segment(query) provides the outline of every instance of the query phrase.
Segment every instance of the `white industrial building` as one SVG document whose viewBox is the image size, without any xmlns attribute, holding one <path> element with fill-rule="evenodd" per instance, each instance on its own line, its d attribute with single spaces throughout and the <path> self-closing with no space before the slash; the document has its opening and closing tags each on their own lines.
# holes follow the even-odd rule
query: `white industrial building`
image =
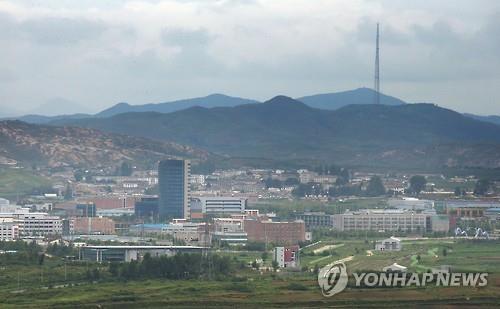
<svg viewBox="0 0 500 309">
<path fill-rule="evenodd" d="M 244 220 L 239 218 L 215 218 L 213 231 L 211 232 L 213 240 L 226 242 L 230 244 L 243 244 L 247 242 L 247 234 L 244 230 L 243 224 Z"/>
<path fill-rule="evenodd" d="M 425 200 L 409 197 L 404 197 L 400 199 L 393 198 L 388 200 L 388 203 L 389 207 L 399 209 L 418 211 L 428 210 L 430 209 L 434 209 L 434 201 L 430 200 Z"/>
<path fill-rule="evenodd" d="M 58 235 L 62 234 L 62 219 L 57 216 L 51 216 L 46 213 L 40 212 L 29 212 L 29 209 L 25 208 L 18 208 L 11 212 L 0 213 L 0 222 L 3 220 L 11 220 L 19 227 L 19 236 L 31 236 L 54 235 Z"/>
<path fill-rule="evenodd" d="M 365 209 L 357 211 L 347 211 L 343 214 L 338 214 L 334 215 L 334 229 L 342 231 L 365 231 L 369 230 L 374 231 L 394 231 L 425 232 L 427 228 L 427 222 L 426 218 L 430 215 L 423 213 L 418 213 L 411 211 L 388 209 L 381 210 L 379 209 Z"/>
<path fill-rule="evenodd" d="M 386 239 L 376 241 L 375 248 L 376 251 L 400 251 L 402 248 L 401 244 L 401 240 L 395 237 L 391 237 Z"/>
<path fill-rule="evenodd" d="M 19 225 L 15 222 L 13 218 L 0 218 L 0 241 L 11 241 L 15 240 L 19 238 Z"/>
<path fill-rule="evenodd" d="M 197 197 L 191 199 L 191 211 L 201 210 L 201 213 L 208 214 L 241 213 L 245 211 L 247 200 L 246 198 L 238 197 L 226 197 L 219 196 L 215 197 Z"/>
<path fill-rule="evenodd" d="M 186 243 L 210 243 L 210 239 L 206 235 L 206 223 L 179 222 L 177 223 L 173 223 L 166 225 L 161 232 L 170 235 L 175 239 L 184 241 Z"/>
</svg>

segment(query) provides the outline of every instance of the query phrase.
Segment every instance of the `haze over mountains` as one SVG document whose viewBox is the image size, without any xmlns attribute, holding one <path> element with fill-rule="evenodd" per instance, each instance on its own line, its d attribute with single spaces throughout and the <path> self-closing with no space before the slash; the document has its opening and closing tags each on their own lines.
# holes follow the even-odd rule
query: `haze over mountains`
<svg viewBox="0 0 500 309">
<path fill-rule="evenodd" d="M 245 104 L 260 103 L 256 100 L 229 96 L 222 94 L 213 94 L 203 97 L 193 98 L 161 103 L 151 103 L 139 105 L 131 105 L 127 103 L 119 103 L 96 114 L 80 113 L 74 114 L 70 112 L 76 110 L 80 111 L 85 109 L 80 108 L 72 109 L 70 104 L 62 104 L 64 108 L 58 108 L 62 105 L 60 103 L 70 102 L 66 100 L 55 100 L 52 103 L 48 102 L 45 107 L 38 108 L 40 113 L 14 117 L 8 119 L 16 119 L 27 122 L 45 124 L 55 120 L 66 119 L 75 119 L 99 117 L 109 117 L 123 113 L 134 112 L 151 112 L 168 113 L 196 106 L 209 108 L 214 107 L 231 107 Z M 375 92 L 368 88 L 359 88 L 353 90 L 313 95 L 297 98 L 297 100 L 302 102 L 311 107 L 329 110 L 335 110 L 344 106 L 356 104 L 373 104 Z M 381 94 L 380 100 L 382 105 L 400 105 L 408 103 L 400 99 L 385 94 Z M 464 115 L 483 121 L 500 124 L 500 116 L 482 116 L 470 114 L 464 114 Z M 17 113 L 3 113 L 4 118 L 9 115 L 13 115 Z"/>
<path fill-rule="evenodd" d="M 141 113 L 125 113 L 106 118 L 67 119 L 52 122 L 57 125 L 69 125 L 95 128 L 100 130 L 179 143 L 203 148 L 218 153 L 234 156 L 277 159 L 282 158 L 327 161 L 357 165 L 361 164 L 385 166 L 389 165 L 448 166 L 462 165 L 500 167 L 500 126 L 472 119 L 459 113 L 430 104 L 409 104 L 390 106 L 385 105 L 361 104 L 345 106 L 333 111 L 312 108 L 301 102 L 284 96 L 278 96 L 264 103 L 245 104 L 234 107 L 220 107 L 212 108 L 194 107 L 170 113 L 145 112 Z"/>
</svg>

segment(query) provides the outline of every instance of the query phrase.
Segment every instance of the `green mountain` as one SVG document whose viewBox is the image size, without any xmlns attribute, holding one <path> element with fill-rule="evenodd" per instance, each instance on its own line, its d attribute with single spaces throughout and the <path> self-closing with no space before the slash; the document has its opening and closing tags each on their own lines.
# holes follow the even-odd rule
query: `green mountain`
<svg viewBox="0 0 500 309">
<path fill-rule="evenodd" d="M 475 120 L 453 111 L 430 104 L 409 104 L 392 106 L 382 105 L 349 105 L 333 111 L 312 108 L 303 103 L 284 96 L 278 96 L 264 103 L 249 104 L 230 107 L 203 108 L 195 107 L 167 114 L 159 113 L 126 113 L 107 118 L 61 120 L 54 123 L 94 128 L 105 131 L 175 142 L 204 148 L 210 151 L 233 156 L 282 160 L 308 160 L 327 161 L 345 164 L 375 166 L 446 166 L 466 165 L 496 167 L 500 166 L 500 126 Z"/>
</svg>

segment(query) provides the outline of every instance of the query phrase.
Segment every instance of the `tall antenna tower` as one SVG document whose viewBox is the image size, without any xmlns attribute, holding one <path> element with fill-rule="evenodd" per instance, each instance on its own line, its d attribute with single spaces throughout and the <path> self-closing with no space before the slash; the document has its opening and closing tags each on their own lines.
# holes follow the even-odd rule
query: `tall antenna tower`
<svg viewBox="0 0 500 309">
<path fill-rule="evenodd" d="M 379 23 L 377 23 L 376 38 L 376 47 L 375 64 L 374 85 L 374 89 L 375 93 L 374 102 L 376 104 L 380 104 L 380 86 L 379 65 Z"/>
</svg>

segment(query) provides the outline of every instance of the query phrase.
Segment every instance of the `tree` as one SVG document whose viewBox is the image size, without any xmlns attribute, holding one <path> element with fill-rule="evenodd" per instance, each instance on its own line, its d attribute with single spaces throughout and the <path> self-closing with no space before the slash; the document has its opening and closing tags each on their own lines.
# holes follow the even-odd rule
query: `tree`
<svg viewBox="0 0 500 309">
<path fill-rule="evenodd" d="M 410 178 L 410 192 L 416 194 L 414 195 L 418 195 L 425 187 L 427 182 L 425 177 L 420 175 L 415 175 Z"/>
<path fill-rule="evenodd" d="M 462 191 L 460 187 L 456 187 L 454 191 L 454 195 L 457 196 L 458 196 L 462 195 Z"/>
<path fill-rule="evenodd" d="M 489 190 L 491 186 L 491 184 L 490 180 L 486 179 L 481 179 L 477 181 L 474 190 L 474 195 L 482 196 L 486 195 Z"/>
<path fill-rule="evenodd" d="M 276 270 L 277 272 L 277 270 L 279 267 L 279 265 L 277 261 L 273 260 L 272 262 L 272 266 L 275 272 Z"/>
<path fill-rule="evenodd" d="M 370 180 L 368 184 L 367 188 L 365 192 L 367 196 L 378 196 L 383 195 L 387 192 L 384 186 L 380 177 L 378 176 L 373 176 Z"/>
<path fill-rule="evenodd" d="M 77 182 L 79 182 L 83 180 L 84 174 L 81 170 L 78 170 L 74 172 L 74 177 Z"/>
<path fill-rule="evenodd" d="M 119 274 L 119 265 L 115 262 L 113 262 L 109 264 L 109 271 L 113 277 L 117 277 Z"/>
<path fill-rule="evenodd" d="M 259 268 L 259 265 L 256 261 L 255 259 L 252 263 L 252 268 L 257 269 Z"/>
<path fill-rule="evenodd" d="M 266 251 L 264 251 L 261 256 L 261 257 L 263 261 L 267 260 L 268 256 L 268 252 Z"/>
<path fill-rule="evenodd" d="M 314 266 L 313 273 L 317 275 L 319 273 L 319 269 L 320 269 L 318 264 L 315 264 Z"/>
<path fill-rule="evenodd" d="M 274 179 L 270 177 L 269 177 L 264 181 L 266 188 L 282 188 L 282 182 L 278 179 Z"/>
<path fill-rule="evenodd" d="M 120 175 L 123 176 L 131 176 L 133 171 L 132 166 L 126 162 L 123 162 L 120 167 Z"/>
<path fill-rule="evenodd" d="M 73 197 L 73 191 L 70 184 L 68 183 L 66 186 L 64 194 L 64 199 L 67 200 L 71 200 Z"/>
<path fill-rule="evenodd" d="M 290 177 L 292 178 L 287 178 L 284 183 L 286 187 L 287 186 L 289 187 L 291 186 L 295 186 L 299 184 L 301 182 L 296 178 L 294 178 Z"/>
</svg>

